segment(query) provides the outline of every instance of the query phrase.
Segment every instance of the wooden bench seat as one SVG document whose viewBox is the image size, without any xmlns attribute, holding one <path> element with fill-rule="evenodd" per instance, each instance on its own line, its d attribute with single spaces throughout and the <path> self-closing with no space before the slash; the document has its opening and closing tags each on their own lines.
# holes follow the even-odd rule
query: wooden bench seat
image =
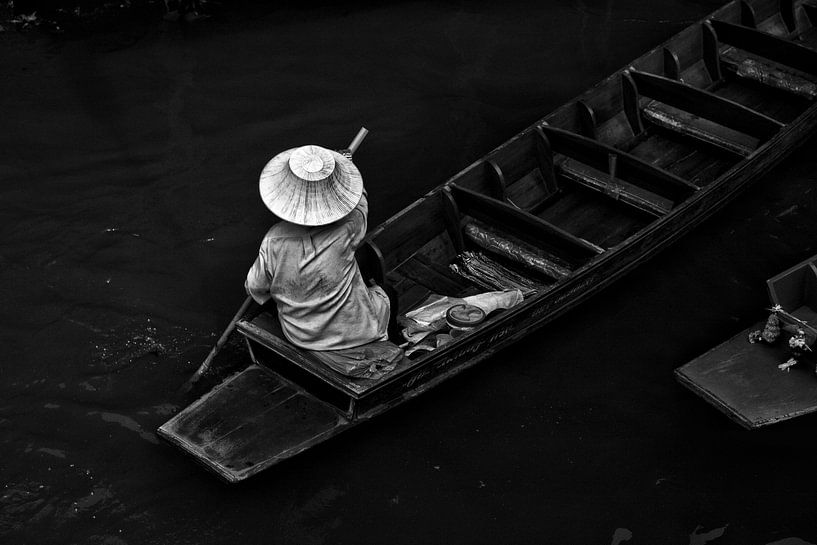
<svg viewBox="0 0 817 545">
<path fill-rule="evenodd" d="M 631 69 L 623 73 L 622 84 L 624 104 L 634 135 L 643 134 L 645 121 L 666 129 L 745 157 L 755 149 L 752 143 L 739 133 L 755 139 L 756 145 L 763 143 L 779 131 L 785 124 L 752 109 L 708 91 L 662 76 Z M 641 102 L 641 97 L 653 99 L 644 107 Z"/>
<path fill-rule="evenodd" d="M 667 199 L 619 179 L 613 177 L 592 167 L 571 159 L 566 159 L 559 164 L 559 172 L 567 180 L 600 192 L 615 200 L 619 200 L 640 210 L 656 217 L 661 217 L 670 211 L 673 206 L 673 201 Z"/>
<path fill-rule="evenodd" d="M 253 318 L 239 320 L 235 326 L 241 333 L 285 358 L 290 362 L 295 362 L 300 368 L 341 393 L 352 398 L 357 398 L 378 384 L 380 380 L 364 379 L 355 379 L 345 376 L 330 369 L 307 350 L 302 350 L 288 342 L 282 332 L 277 316 L 271 312 L 263 312 Z M 407 358 L 396 367 L 395 374 L 411 362 Z"/>
<path fill-rule="evenodd" d="M 746 157 L 752 153 L 758 144 L 758 140 L 749 136 L 687 112 L 673 108 L 659 102 L 652 101 L 641 110 L 644 120 L 655 126 L 665 130 L 671 131 L 741 157 Z"/>
</svg>

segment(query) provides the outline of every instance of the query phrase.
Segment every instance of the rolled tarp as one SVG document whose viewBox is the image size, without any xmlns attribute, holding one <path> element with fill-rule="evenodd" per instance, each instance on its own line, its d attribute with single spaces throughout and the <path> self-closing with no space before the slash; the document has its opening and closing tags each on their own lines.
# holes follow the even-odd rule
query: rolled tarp
<svg viewBox="0 0 817 545">
<path fill-rule="evenodd" d="M 571 272 L 567 263 L 557 257 L 550 254 L 541 249 L 517 239 L 512 239 L 483 224 L 472 222 L 466 225 L 463 230 L 465 237 L 479 247 L 511 261 L 527 269 L 557 280 L 567 277 Z"/>
</svg>

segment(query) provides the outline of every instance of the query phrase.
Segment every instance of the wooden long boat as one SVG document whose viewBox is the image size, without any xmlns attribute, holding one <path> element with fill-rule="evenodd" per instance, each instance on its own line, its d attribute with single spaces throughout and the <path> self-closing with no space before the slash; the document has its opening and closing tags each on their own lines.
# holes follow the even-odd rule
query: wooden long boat
<svg viewBox="0 0 817 545">
<path fill-rule="evenodd" d="M 296 348 L 284 338 L 273 310 L 251 311 L 236 326 L 246 339 L 254 365 L 217 388 L 164 424 L 158 432 L 229 482 L 239 481 L 410 399 L 493 354 L 584 301 L 688 232 L 801 144 L 817 125 L 817 2 L 754 0 L 730 2 L 527 128 L 371 231 L 357 255 L 365 275 L 392 287 L 398 295 L 400 312 L 410 309 L 432 293 L 461 297 L 480 288 L 448 267 L 474 248 L 541 287 L 517 306 L 492 316 L 476 329 L 416 359 L 405 358 L 394 371 L 379 379 L 351 379 L 326 368 L 313 353 Z M 486 245 L 485 232 L 537 254 L 541 267 L 519 266 L 500 245 Z"/>
</svg>

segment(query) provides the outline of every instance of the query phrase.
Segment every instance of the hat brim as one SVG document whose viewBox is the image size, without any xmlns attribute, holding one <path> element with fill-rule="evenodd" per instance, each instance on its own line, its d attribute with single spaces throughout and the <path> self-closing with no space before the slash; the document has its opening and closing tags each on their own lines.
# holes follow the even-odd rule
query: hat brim
<svg viewBox="0 0 817 545">
<path fill-rule="evenodd" d="M 259 189 L 262 200 L 270 211 L 277 216 L 292 223 L 307 226 L 317 226 L 330 224 L 348 215 L 359 203 L 363 189 L 362 176 L 353 162 L 339 153 L 329 150 L 335 161 L 335 168 L 327 178 L 315 181 L 304 180 L 293 173 L 289 166 L 289 159 L 296 148 L 292 148 L 278 154 L 269 161 L 262 171 L 259 181 Z"/>
</svg>

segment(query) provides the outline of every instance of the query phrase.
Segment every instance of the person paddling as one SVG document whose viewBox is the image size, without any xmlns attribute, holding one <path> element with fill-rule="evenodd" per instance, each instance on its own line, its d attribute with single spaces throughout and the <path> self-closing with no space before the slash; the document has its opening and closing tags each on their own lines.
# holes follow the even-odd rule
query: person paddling
<svg viewBox="0 0 817 545">
<path fill-rule="evenodd" d="M 390 311 L 389 297 L 380 285 L 367 286 L 356 263 L 355 252 L 365 236 L 367 228 L 368 202 L 361 175 L 351 157 L 319 146 L 309 145 L 283 151 L 270 160 L 261 173 L 259 185 L 262 201 L 281 220 L 272 226 L 261 243 L 258 256 L 248 273 L 245 285 L 248 294 L 260 305 L 274 300 L 284 336 L 295 345 L 309 350 L 336 350 L 355 347 L 376 341 L 387 340 Z"/>
</svg>

